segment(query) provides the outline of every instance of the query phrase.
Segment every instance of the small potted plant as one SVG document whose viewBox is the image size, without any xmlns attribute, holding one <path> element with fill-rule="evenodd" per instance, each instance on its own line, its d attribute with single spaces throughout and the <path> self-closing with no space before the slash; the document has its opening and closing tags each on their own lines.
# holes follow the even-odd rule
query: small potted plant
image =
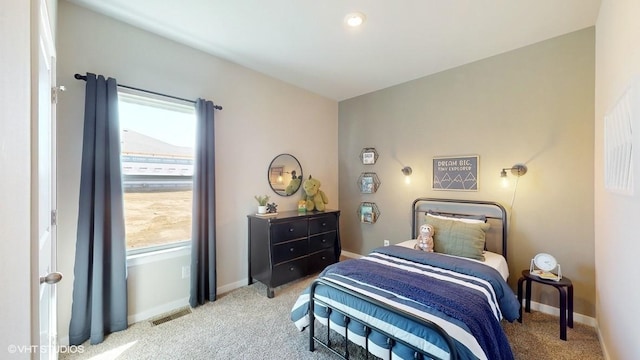
<svg viewBox="0 0 640 360">
<path fill-rule="evenodd" d="M 253 197 L 257 200 L 257 201 L 259 205 L 258 208 L 258 213 L 261 214 L 265 214 L 267 211 L 267 205 L 269 198 L 270 197 L 266 195 L 262 196 L 257 196 L 257 195 Z"/>
</svg>

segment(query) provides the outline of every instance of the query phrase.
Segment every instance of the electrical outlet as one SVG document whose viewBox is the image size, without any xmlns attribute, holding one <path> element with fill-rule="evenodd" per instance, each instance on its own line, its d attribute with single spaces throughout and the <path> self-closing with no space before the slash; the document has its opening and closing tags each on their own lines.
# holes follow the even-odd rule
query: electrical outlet
<svg viewBox="0 0 640 360">
<path fill-rule="evenodd" d="M 390 244 L 389 240 L 385 239 L 383 242 L 384 247 L 385 246 L 389 246 Z"/>
<path fill-rule="evenodd" d="M 182 279 L 189 278 L 190 276 L 190 266 L 187 265 L 182 267 Z"/>
</svg>

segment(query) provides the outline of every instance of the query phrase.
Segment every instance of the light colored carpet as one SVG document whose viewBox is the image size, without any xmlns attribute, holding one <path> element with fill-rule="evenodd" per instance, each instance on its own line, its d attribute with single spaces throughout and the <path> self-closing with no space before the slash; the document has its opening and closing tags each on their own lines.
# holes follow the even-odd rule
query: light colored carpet
<svg viewBox="0 0 640 360">
<path fill-rule="evenodd" d="M 314 278 L 307 278 L 276 289 L 276 296 L 272 299 L 266 298 L 266 287 L 258 282 L 219 296 L 218 301 L 195 308 L 192 313 L 156 326 L 147 321 L 134 324 L 124 331 L 108 335 L 103 343 L 96 345 L 83 344 L 84 353 L 60 354 L 60 360 L 90 359 L 94 360 L 113 359 L 280 359 L 336 359 L 335 355 L 320 347 L 314 352 L 308 352 L 308 331 L 299 332 L 289 318 L 289 312 L 299 294 Z M 523 323 L 507 323 L 503 325 L 512 345 L 516 359 L 603 359 L 595 329 L 576 323 L 574 329 L 568 329 L 568 342 L 558 339 L 558 318 L 535 312 L 530 314 L 525 314 Z M 358 359 L 360 347 L 350 346 L 352 358 Z"/>
<path fill-rule="evenodd" d="M 604 359 L 596 331 L 593 327 L 574 322 L 574 328 L 567 328 L 567 342 L 559 339 L 559 318 L 538 312 L 523 313 L 523 323 L 510 323 L 503 321 L 503 328 L 509 340 L 516 359 L 534 359 L 573 360 L 577 359 L 584 360 L 595 360 Z"/>
</svg>

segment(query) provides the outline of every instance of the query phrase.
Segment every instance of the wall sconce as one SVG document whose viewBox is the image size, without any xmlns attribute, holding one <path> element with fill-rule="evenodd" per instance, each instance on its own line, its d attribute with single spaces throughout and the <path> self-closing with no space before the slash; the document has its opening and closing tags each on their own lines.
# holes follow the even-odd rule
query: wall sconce
<svg viewBox="0 0 640 360">
<path fill-rule="evenodd" d="M 405 177 L 405 182 L 406 184 L 410 184 L 411 180 L 410 181 L 410 176 L 412 173 L 412 168 L 408 166 L 406 166 L 400 170 L 402 171 L 402 172 Z"/>
<path fill-rule="evenodd" d="M 519 177 L 527 173 L 527 169 L 526 165 L 522 164 L 517 164 L 510 168 L 503 168 L 501 171 L 500 176 L 502 180 L 502 183 L 503 187 L 507 187 L 508 185 L 507 170 L 511 170 L 509 171 L 514 175 Z"/>
<path fill-rule="evenodd" d="M 292 172 L 284 171 L 280 171 L 278 176 L 277 179 L 278 184 L 283 183 L 284 179 L 284 174 L 290 174 L 292 178 L 295 178 L 296 174 L 296 172 L 294 169 Z"/>
</svg>

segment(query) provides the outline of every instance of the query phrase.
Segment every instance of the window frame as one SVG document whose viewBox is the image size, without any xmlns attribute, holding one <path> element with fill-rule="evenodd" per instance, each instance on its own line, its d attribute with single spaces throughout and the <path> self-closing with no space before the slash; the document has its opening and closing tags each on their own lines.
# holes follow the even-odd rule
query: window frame
<svg viewBox="0 0 640 360">
<path fill-rule="evenodd" d="M 118 87 L 118 105 L 122 102 L 126 102 L 162 109 L 192 114 L 196 116 L 195 104 L 187 101 L 172 98 L 168 98 L 160 95 L 132 89 Z M 125 242 L 126 256 L 128 261 L 133 261 L 137 263 L 136 259 L 149 258 L 157 254 L 179 252 L 183 249 L 191 249 L 191 237 L 187 239 L 173 241 L 168 243 L 152 245 L 134 248 L 128 248 L 127 239 L 125 230 Z M 193 146 L 195 150 L 195 143 L 196 135 L 194 132 L 194 142 Z M 120 156 L 123 156 L 122 149 L 120 149 Z M 193 222 L 193 211 L 191 217 Z M 193 159 L 195 163 L 195 153 Z M 126 215 L 125 217 L 125 227 L 126 225 Z"/>
</svg>

